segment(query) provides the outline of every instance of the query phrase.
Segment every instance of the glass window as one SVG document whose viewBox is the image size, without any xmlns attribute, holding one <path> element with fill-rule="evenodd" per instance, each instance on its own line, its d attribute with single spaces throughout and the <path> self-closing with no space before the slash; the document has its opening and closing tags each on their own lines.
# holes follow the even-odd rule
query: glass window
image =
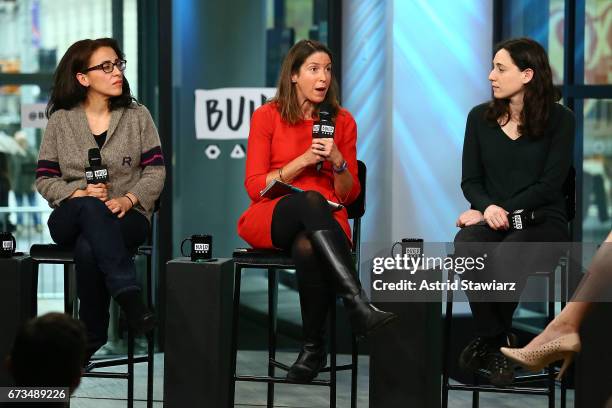
<svg viewBox="0 0 612 408">
<path fill-rule="evenodd" d="M 612 211 L 612 99 L 585 99 L 583 104 L 584 120 L 584 147 L 583 176 L 583 242 L 602 242 L 610 231 Z"/>
<path fill-rule="evenodd" d="M 138 11 L 137 4 L 137 0 L 123 0 L 123 43 L 122 48 L 128 62 L 125 73 L 125 77 L 129 80 L 130 88 L 134 96 L 138 98 L 138 68 L 139 64 L 138 53 L 138 34 L 137 17 Z"/>
<path fill-rule="evenodd" d="M 612 3 L 608 0 L 587 0 L 585 14 L 585 36 L 584 69 L 584 84 L 608 84 L 612 83 Z"/>
<path fill-rule="evenodd" d="M 111 0 L 101 0 L 93 2 L 86 2 L 79 0 L 25 0 L 9 1 L 1 0 L 0 5 L 0 51 L 0 64 L 3 72 L 25 73 L 46 72 L 52 72 L 63 54 L 72 43 L 80 39 L 89 38 L 108 37 L 112 35 Z"/>
<path fill-rule="evenodd" d="M 38 103 L 46 103 L 49 94 L 36 85 L 8 86 L 0 86 L 0 231 L 9 231 L 16 237 L 18 251 L 28 251 L 32 244 L 52 242 L 47 226 L 47 222 L 51 209 L 43 198 L 36 191 L 34 186 L 38 149 L 42 137 L 43 129 L 22 127 L 21 109 L 23 105 Z M 43 265 L 41 269 L 39 284 L 40 312 L 51 310 L 62 310 L 63 286 L 63 274 L 62 267 L 58 265 Z"/>
<path fill-rule="evenodd" d="M 553 72 L 553 80 L 555 84 L 563 84 L 564 32 L 565 8 L 565 0 L 551 0 L 547 1 L 535 0 L 511 0 L 503 2 L 503 21 L 502 38 L 507 39 L 525 36 L 532 38 L 542 44 L 547 51 Z"/>
<path fill-rule="evenodd" d="M 83 1 L 79 0 L 0 0 L 0 74 L 37 73 L 53 73 L 59 61 L 69 46 L 80 39 L 91 38 L 112 37 L 112 0 Z M 123 0 L 123 22 L 124 40 L 123 49 L 129 62 L 126 72 L 133 94 L 138 96 L 137 87 L 138 83 L 137 72 L 138 62 L 137 37 L 137 0 Z"/>
<path fill-rule="evenodd" d="M 80 0 L 0 0 L 0 75 L 5 85 L 0 87 L 0 135 L 11 142 L 23 137 L 37 156 L 43 129 L 21 128 L 21 110 L 23 106 L 35 103 L 47 104 L 49 94 L 48 84 L 59 60 L 71 44 L 80 39 L 112 36 L 112 7 L 111 0 L 84 2 Z M 37 194 L 34 201 L 18 192 L 19 182 L 12 180 L 0 195 L 0 208 L 9 206 L 0 217 L 0 227 L 17 232 L 18 248 L 26 248 L 33 242 L 50 242 L 46 227 L 46 223 L 24 210 L 19 210 L 23 205 L 27 207 L 38 206 L 42 215 L 49 208 Z M 137 0 L 123 0 L 125 51 L 129 62 L 126 73 L 135 94 L 137 90 Z M 17 86 L 10 85 L 11 78 L 20 78 L 20 74 L 40 73 L 48 75 L 46 79 L 41 79 L 45 84 Z M 4 161 L 9 179 L 18 177 L 26 165 L 11 167 L 16 158 L 19 162 L 21 155 L 13 155 Z"/>
<path fill-rule="evenodd" d="M 266 16 L 267 30 L 266 85 L 272 87 L 276 85 L 281 62 L 291 46 L 296 42 L 303 39 L 310 39 L 320 41 L 324 43 L 328 43 L 327 1 L 315 0 L 270 0 L 266 9 L 266 13 L 271 13 Z"/>
<path fill-rule="evenodd" d="M 83 0 L 0 0 L 0 77 L 2 81 L 0 87 L 0 231 L 9 230 L 16 238 L 18 251 L 27 251 L 33 243 L 52 243 L 47 226 L 47 220 L 51 211 L 47 203 L 33 188 L 38 151 L 44 130 L 39 128 L 22 127 L 21 111 L 24 106 L 32 104 L 47 104 L 49 96 L 49 86 L 54 71 L 60 59 L 71 44 L 80 39 L 112 37 L 112 0 L 81 1 Z M 42 265 L 40 269 L 38 294 L 39 300 L 39 314 L 51 310 L 63 310 L 63 268 L 57 265 Z M 133 91 L 137 95 L 138 38 L 137 33 L 137 0 L 123 0 L 124 50 L 129 61 L 126 73 Z M 21 85 L 12 85 L 11 81 L 22 83 L 24 74 L 44 74 L 32 80 L 37 84 Z"/>
</svg>

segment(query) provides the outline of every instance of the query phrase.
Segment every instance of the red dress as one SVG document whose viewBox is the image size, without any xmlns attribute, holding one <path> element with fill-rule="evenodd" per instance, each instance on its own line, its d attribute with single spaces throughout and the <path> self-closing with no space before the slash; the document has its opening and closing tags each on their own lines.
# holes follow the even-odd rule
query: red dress
<svg viewBox="0 0 612 408">
<path fill-rule="evenodd" d="M 274 207 L 281 197 L 274 199 L 260 198 L 260 191 L 266 187 L 266 175 L 272 170 L 281 168 L 310 148 L 312 141 L 312 120 L 303 120 L 294 125 L 289 124 L 283 121 L 274 103 L 267 103 L 256 110 L 252 116 L 247 151 L 245 185 L 248 194 L 251 199 L 251 204 L 238 220 L 238 235 L 255 248 L 274 248 L 271 237 L 271 224 Z M 342 108 L 337 115 L 334 141 L 346 161 L 353 180 L 352 190 L 344 200 L 337 197 L 334 190 L 332 164 L 328 161 L 324 162 L 321 172 L 317 172 L 314 165 L 305 169 L 290 183 L 304 190 L 313 190 L 322 194 L 326 199 L 344 204 L 350 204 L 359 195 L 360 185 L 357 177 L 356 140 L 357 135 L 356 124 L 351 114 Z M 346 209 L 332 213 L 349 239 L 351 235 Z"/>
</svg>

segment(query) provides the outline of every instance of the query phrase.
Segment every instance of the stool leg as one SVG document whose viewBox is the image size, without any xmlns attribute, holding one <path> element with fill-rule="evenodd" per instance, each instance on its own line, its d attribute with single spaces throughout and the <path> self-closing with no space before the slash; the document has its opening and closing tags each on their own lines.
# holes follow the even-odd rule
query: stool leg
<svg viewBox="0 0 612 408">
<path fill-rule="evenodd" d="M 71 316 L 74 316 L 73 304 L 72 299 L 72 292 L 70 282 L 71 284 L 70 275 L 70 264 L 64 264 L 64 309 L 64 313 L 65 313 Z"/>
<path fill-rule="evenodd" d="M 277 277 L 277 270 L 271 267 L 268 271 L 268 317 L 269 321 L 268 326 L 269 331 L 268 346 L 269 355 L 268 368 L 268 377 L 275 377 L 275 367 L 273 364 L 276 355 L 277 313 L 278 288 Z M 274 405 L 274 382 L 268 382 L 267 387 L 267 407 L 272 408 Z"/>
<path fill-rule="evenodd" d="M 351 337 L 352 347 L 352 359 L 351 382 L 351 408 L 357 408 L 357 390 L 358 368 L 358 343 L 356 337 L 352 333 Z"/>
<path fill-rule="evenodd" d="M 27 317 L 34 318 L 37 314 L 37 309 L 38 300 L 37 296 L 38 292 L 38 282 L 39 266 L 40 264 L 36 261 L 33 262 L 32 283 L 31 290 L 32 294 L 30 306 L 31 307 L 30 311 L 30 315 Z"/>
<path fill-rule="evenodd" d="M 128 383 L 127 404 L 128 408 L 133 408 L 134 398 L 134 336 L 132 330 L 128 328 Z"/>
<path fill-rule="evenodd" d="M 449 290 L 447 293 L 446 312 L 444 324 L 443 340 L 442 373 L 442 408 L 448 408 L 449 380 L 450 349 L 451 339 L 451 333 L 453 309 L 453 291 Z M 449 280 L 453 280 L 453 275 L 449 270 Z"/>
<path fill-rule="evenodd" d="M 153 408 L 153 392 L 154 370 L 154 329 L 147 334 L 147 408 Z"/>
<path fill-rule="evenodd" d="M 479 408 L 479 391 L 476 390 L 472 392 L 472 408 Z M 473 381 L 474 385 L 479 385 L 479 378 L 477 374 L 474 374 Z"/>
<path fill-rule="evenodd" d="M 554 376 L 555 369 L 553 365 L 548 366 L 548 407 L 551 408 L 555 408 L 555 374 Z"/>
<path fill-rule="evenodd" d="M 564 309 L 566 305 L 567 293 L 567 280 L 569 264 L 570 254 L 568 254 L 566 263 L 562 264 L 560 271 L 561 287 L 561 293 L 560 297 L 561 305 L 561 309 Z M 566 408 L 567 388 L 567 384 L 565 375 L 561 378 L 560 393 L 560 402 L 561 408 Z"/>
<path fill-rule="evenodd" d="M 336 353 L 336 309 L 335 298 L 331 306 L 330 323 L 330 408 L 336 408 L 337 374 L 336 366 L 337 368 Z"/>
<path fill-rule="evenodd" d="M 241 275 L 242 268 L 239 266 L 235 266 L 234 287 L 232 318 L 231 344 L 230 351 L 231 352 L 230 359 L 231 364 L 230 367 L 229 390 L 228 399 L 228 407 L 233 408 L 235 400 L 236 367 L 237 357 L 238 326 L 239 318 L 240 295 Z"/>
<path fill-rule="evenodd" d="M 566 408 L 567 388 L 567 386 L 565 378 L 561 378 L 561 384 L 560 389 L 561 387 L 560 394 L 560 404 L 561 408 Z"/>
<path fill-rule="evenodd" d="M 555 317 L 555 270 L 549 275 L 548 292 L 548 323 L 552 322 Z M 556 385 L 555 380 L 555 369 L 553 364 L 550 364 L 548 368 L 548 404 L 549 408 L 555 408 L 555 389 Z"/>
<path fill-rule="evenodd" d="M 154 370 L 154 348 L 155 330 L 151 330 L 147 335 L 147 408 L 153 408 L 153 392 Z M 153 308 L 153 293 L 152 271 L 151 262 L 151 255 L 146 255 L 147 277 L 146 275 L 147 283 L 147 303 L 150 310 Z"/>
</svg>

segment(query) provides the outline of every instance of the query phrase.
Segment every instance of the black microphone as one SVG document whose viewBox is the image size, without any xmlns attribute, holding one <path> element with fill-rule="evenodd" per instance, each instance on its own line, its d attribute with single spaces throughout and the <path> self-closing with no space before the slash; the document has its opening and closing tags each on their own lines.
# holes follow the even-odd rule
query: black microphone
<svg viewBox="0 0 612 408">
<path fill-rule="evenodd" d="M 101 154 L 99 149 L 97 148 L 92 148 L 88 150 L 88 159 L 90 166 L 94 167 L 95 166 L 101 166 Z"/>
<path fill-rule="evenodd" d="M 546 218 L 546 216 L 534 210 L 528 210 L 520 209 L 514 211 L 508 215 L 510 229 L 515 230 L 522 230 L 534 225 L 542 223 Z"/>
<path fill-rule="evenodd" d="M 88 150 L 88 155 L 89 167 L 85 167 L 85 175 L 87 184 L 107 183 L 109 178 L 108 168 L 102 164 L 102 161 L 100 151 L 98 148 L 92 148 Z"/>
<path fill-rule="evenodd" d="M 313 124 L 313 138 L 333 138 L 335 131 L 335 125 L 332 119 L 332 108 L 330 104 L 326 103 L 319 106 L 319 120 Z M 323 162 L 318 162 L 316 166 L 316 170 L 320 171 L 323 165 Z"/>
</svg>

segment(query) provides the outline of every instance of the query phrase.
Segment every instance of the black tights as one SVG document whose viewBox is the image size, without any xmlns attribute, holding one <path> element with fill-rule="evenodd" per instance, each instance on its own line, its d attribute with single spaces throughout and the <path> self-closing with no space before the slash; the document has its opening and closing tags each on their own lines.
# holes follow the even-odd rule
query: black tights
<svg viewBox="0 0 612 408">
<path fill-rule="evenodd" d="M 333 216 L 327 201 L 320 193 L 313 191 L 307 191 L 286 196 L 277 203 L 273 213 L 271 228 L 272 243 L 278 248 L 290 251 L 296 267 L 298 281 L 301 287 L 305 285 L 327 285 L 331 282 L 329 278 L 328 267 L 315 252 L 308 236 L 309 232 L 320 230 L 328 230 L 335 229 L 344 232 Z M 351 249 L 347 246 L 347 251 Z"/>
</svg>

